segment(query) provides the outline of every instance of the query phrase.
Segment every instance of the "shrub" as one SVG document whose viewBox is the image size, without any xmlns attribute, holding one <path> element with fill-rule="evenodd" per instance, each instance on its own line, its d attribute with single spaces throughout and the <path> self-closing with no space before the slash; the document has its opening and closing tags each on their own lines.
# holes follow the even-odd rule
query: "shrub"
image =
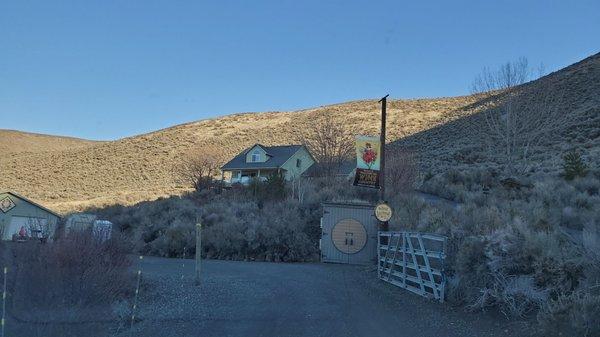
<svg viewBox="0 0 600 337">
<path fill-rule="evenodd" d="M 102 242 L 97 240 L 89 232 L 74 233 L 51 244 L 28 243 L 15 246 L 13 250 L 14 290 L 15 296 L 21 295 L 20 300 L 13 303 L 25 311 L 32 307 L 42 308 L 48 306 L 54 308 L 58 306 L 109 304 L 125 295 L 130 289 L 129 261 L 127 257 L 128 250 L 126 243 L 116 235 L 108 241 Z"/>
<path fill-rule="evenodd" d="M 154 240 L 149 243 L 146 250 L 151 254 L 172 257 L 178 257 L 182 256 L 184 252 L 188 255 L 194 252 L 196 231 L 194 222 L 187 222 L 175 219 L 166 229 L 162 230 L 160 235 Z"/>
<path fill-rule="evenodd" d="M 109 241 L 101 242 L 92 237 L 91 233 L 73 233 L 53 243 L 41 244 L 37 242 L 30 242 L 8 246 L 6 252 L 8 267 L 8 310 L 15 319 L 16 329 L 25 336 L 103 336 L 107 334 L 105 321 L 113 319 L 113 304 L 119 301 L 125 301 L 132 295 L 134 288 L 134 279 L 130 269 L 127 245 L 118 235 L 114 235 Z M 74 325 L 68 322 L 87 322 L 89 323 Z"/>
<path fill-rule="evenodd" d="M 352 188 L 347 180 L 334 178 L 322 179 L 312 179 L 304 183 L 302 203 L 288 198 L 289 190 L 282 176 L 272 176 L 265 182 L 254 181 L 249 187 L 237 186 L 221 192 L 206 190 L 198 191 L 179 197 L 162 198 L 149 202 L 144 202 L 131 206 L 114 206 L 92 211 L 118 225 L 131 237 L 137 251 L 146 254 L 169 257 L 180 257 L 185 249 L 190 254 L 195 254 L 195 223 L 200 220 L 203 225 L 203 254 L 209 258 L 232 259 L 249 259 L 287 261 L 312 261 L 318 259 L 318 240 L 320 236 L 319 220 L 321 216 L 321 203 L 325 201 L 345 201 L 357 199 L 377 200 L 377 191 L 364 188 Z"/>
<path fill-rule="evenodd" d="M 182 234 L 186 233 L 189 235 L 191 226 L 193 227 L 201 215 L 200 209 L 190 197 L 171 197 L 169 198 L 160 198 L 154 201 L 143 202 L 132 206 L 111 206 L 104 209 L 91 211 L 98 214 L 102 218 L 108 219 L 122 229 L 126 235 L 130 236 L 135 250 L 141 253 L 167 257 L 182 256 L 184 246 L 190 251 L 190 238 Z M 212 195 L 213 199 L 220 200 L 218 196 Z M 178 240 L 181 242 L 167 242 L 170 240 Z M 163 236 L 167 235 L 168 239 Z"/>
<path fill-rule="evenodd" d="M 556 299 L 552 299 L 545 304 L 540 311 L 537 316 L 538 321 L 542 329 L 544 336 L 576 335 L 581 336 L 596 336 L 600 335 L 600 326 L 597 321 L 600 316 L 600 295 L 582 291 L 577 291 L 572 293 L 559 295 Z"/>
<path fill-rule="evenodd" d="M 212 219 L 204 232 L 203 241 L 204 252 L 210 257 L 241 259 L 254 259 L 270 261 L 309 261 L 317 258 L 317 241 L 314 236 L 315 231 L 318 227 L 318 222 L 308 222 L 304 219 L 311 218 L 311 214 L 302 214 L 302 210 L 298 202 L 290 200 L 278 203 L 270 203 L 259 209 L 254 203 L 236 204 L 229 204 L 227 208 L 212 208 L 211 212 L 220 212 L 219 216 L 214 213 L 207 215 L 207 219 Z M 236 214 L 231 214 L 234 209 Z"/>
<path fill-rule="evenodd" d="M 586 193 L 591 196 L 595 196 L 599 194 L 600 190 L 600 180 L 592 176 L 587 176 L 582 178 L 574 179 L 572 184 L 578 191 Z"/>
<path fill-rule="evenodd" d="M 600 263 L 595 252 L 600 251 L 600 241 L 598 232 L 600 200 L 596 194 L 596 186 L 600 185 L 600 180 L 594 175 L 576 178 L 571 181 L 552 179 L 548 177 L 530 177 L 532 187 L 524 187 L 520 189 L 506 189 L 499 187 L 491 170 L 488 175 L 483 169 L 437 175 L 425 183 L 430 191 L 439 191 L 456 196 L 462 193 L 465 201 L 460 208 L 452 212 L 431 210 L 432 205 L 423 205 L 417 218 L 422 230 L 443 233 L 449 237 L 446 266 L 448 285 L 447 297 L 451 302 L 465 304 L 473 310 L 495 307 L 509 317 L 521 317 L 537 313 L 540 321 L 548 320 L 548 325 L 562 324 L 581 335 L 597 333 L 591 328 L 593 320 L 588 317 L 597 310 L 595 290 L 600 282 Z M 582 239 L 571 231 L 585 228 Z M 567 307 L 564 315 L 560 314 L 560 306 Z M 486 192 L 481 191 L 483 186 L 489 186 Z"/>
<path fill-rule="evenodd" d="M 583 177 L 587 175 L 588 169 L 587 164 L 583 160 L 581 156 L 578 152 L 573 151 L 564 155 L 563 160 L 563 171 L 562 176 L 567 180 L 572 180 L 577 177 Z"/>
</svg>

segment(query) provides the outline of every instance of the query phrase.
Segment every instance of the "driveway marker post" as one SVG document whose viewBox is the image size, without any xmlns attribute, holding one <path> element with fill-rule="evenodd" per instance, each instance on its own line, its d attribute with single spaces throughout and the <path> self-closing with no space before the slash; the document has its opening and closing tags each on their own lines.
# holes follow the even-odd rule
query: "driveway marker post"
<svg viewBox="0 0 600 337">
<path fill-rule="evenodd" d="M 4 273 L 3 285 L 2 306 L 2 316 L 0 324 L 1 324 L 1 336 L 4 337 L 5 335 L 5 311 L 6 305 L 7 285 L 7 267 L 4 267 L 3 271 Z"/>
<path fill-rule="evenodd" d="M 201 223 L 197 223 L 196 226 L 196 241 L 195 262 L 195 284 L 196 286 L 200 285 L 201 260 L 201 230 L 202 226 Z"/>
<path fill-rule="evenodd" d="M 133 326 L 135 319 L 135 313 L 137 306 L 138 296 L 140 287 L 141 275 L 141 263 L 143 259 L 143 256 L 139 256 L 139 262 L 140 262 L 137 273 L 137 281 L 135 293 L 134 297 L 134 301 L 132 309 L 131 321 L 130 328 L 131 333 L 133 333 Z"/>
<path fill-rule="evenodd" d="M 186 252 L 186 248 L 188 247 L 184 247 L 183 250 L 182 266 L 181 277 L 181 286 L 183 289 L 184 285 L 184 280 L 185 266 Z"/>
</svg>

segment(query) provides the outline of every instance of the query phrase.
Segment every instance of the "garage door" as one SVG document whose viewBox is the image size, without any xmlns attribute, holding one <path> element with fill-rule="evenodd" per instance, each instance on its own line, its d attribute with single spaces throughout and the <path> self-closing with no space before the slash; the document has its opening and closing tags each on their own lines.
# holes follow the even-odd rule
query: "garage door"
<svg viewBox="0 0 600 337">
<path fill-rule="evenodd" d="M 43 218 L 12 216 L 10 223 L 7 229 L 4 234 L 4 238 L 8 240 L 12 239 L 13 235 L 21 233 L 21 229 L 23 229 L 27 236 L 32 237 L 32 233 L 34 237 L 42 237 L 42 233 L 47 232 L 48 226 L 48 220 Z"/>
</svg>

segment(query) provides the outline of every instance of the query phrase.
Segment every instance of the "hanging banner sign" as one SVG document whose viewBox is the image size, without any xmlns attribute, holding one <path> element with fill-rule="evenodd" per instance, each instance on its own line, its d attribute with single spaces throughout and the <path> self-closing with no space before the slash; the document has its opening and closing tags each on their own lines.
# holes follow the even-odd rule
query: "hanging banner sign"
<svg viewBox="0 0 600 337">
<path fill-rule="evenodd" d="M 358 186 L 374 188 L 379 188 L 380 166 L 380 140 L 378 137 L 360 136 L 356 136 L 356 146 L 357 164 L 354 185 Z"/>
</svg>

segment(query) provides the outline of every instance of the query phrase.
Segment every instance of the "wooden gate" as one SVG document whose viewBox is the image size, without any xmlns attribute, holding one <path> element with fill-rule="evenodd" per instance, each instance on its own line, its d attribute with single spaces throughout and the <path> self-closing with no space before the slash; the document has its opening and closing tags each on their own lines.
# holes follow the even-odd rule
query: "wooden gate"
<svg viewBox="0 0 600 337">
<path fill-rule="evenodd" d="M 444 265 L 447 238 L 444 236 L 414 232 L 379 232 L 378 239 L 378 276 L 382 280 L 425 297 L 437 299 L 443 303 L 445 286 Z"/>
<path fill-rule="evenodd" d="M 373 214 L 373 206 L 364 204 L 323 203 L 323 216 L 321 219 L 321 228 L 322 230 L 320 244 L 321 256 L 321 262 L 352 264 L 363 264 L 372 265 L 376 262 L 377 256 L 377 242 L 378 234 L 377 221 Z"/>
</svg>

